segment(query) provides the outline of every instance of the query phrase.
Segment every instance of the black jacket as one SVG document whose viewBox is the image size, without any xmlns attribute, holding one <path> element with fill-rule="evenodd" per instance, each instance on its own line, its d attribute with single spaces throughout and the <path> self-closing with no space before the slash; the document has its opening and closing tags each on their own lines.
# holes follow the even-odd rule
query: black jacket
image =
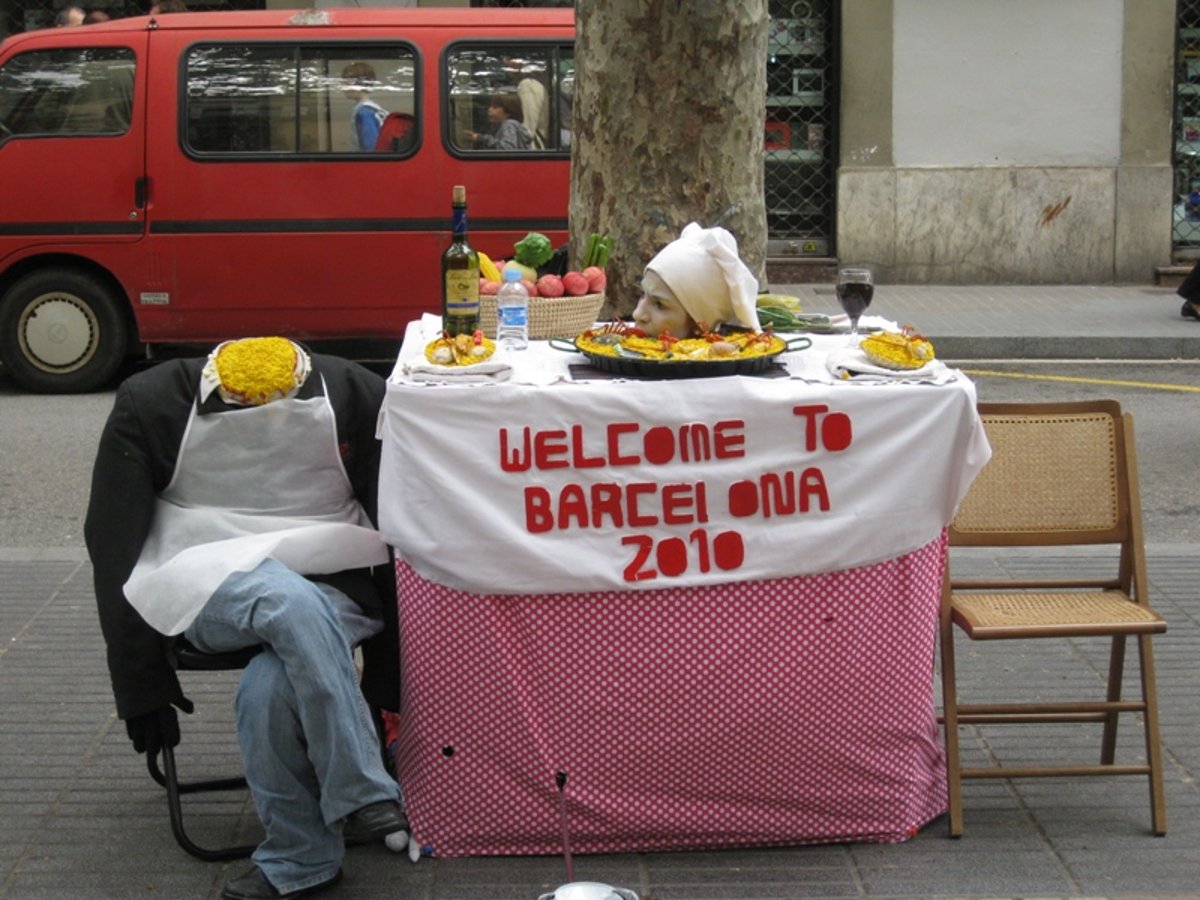
<svg viewBox="0 0 1200 900">
<path fill-rule="evenodd" d="M 129 719 L 183 699 L 178 679 L 168 664 L 165 650 L 171 641 L 150 627 L 126 600 L 122 589 L 137 561 L 150 528 L 157 496 L 171 480 L 192 405 L 196 402 L 204 358 L 165 362 L 131 377 L 120 386 L 99 443 L 85 525 L 85 539 L 93 567 L 95 592 L 119 717 Z M 339 358 L 314 354 L 312 371 L 298 396 L 318 396 L 323 375 L 337 423 L 339 446 L 355 494 L 372 521 L 377 524 L 377 492 L 380 446 L 374 434 L 385 391 L 385 380 L 367 369 Z M 319 577 L 345 591 L 363 608 L 383 616 L 384 632 L 364 644 L 363 690 L 369 702 L 384 709 L 397 709 L 399 688 L 395 585 L 390 567 Z M 215 391 L 203 406 L 217 414 L 224 406 Z"/>
</svg>

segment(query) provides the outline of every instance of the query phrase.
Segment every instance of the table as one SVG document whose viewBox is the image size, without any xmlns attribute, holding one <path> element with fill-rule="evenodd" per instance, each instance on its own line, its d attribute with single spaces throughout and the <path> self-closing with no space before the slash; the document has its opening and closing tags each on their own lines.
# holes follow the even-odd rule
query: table
<svg viewBox="0 0 1200 900">
<path fill-rule="evenodd" d="M 828 337 L 764 376 L 645 382 L 588 377 L 579 357 L 536 344 L 512 360 L 512 378 L 497 384 L 416 384 L 404 372 L 437 323 L 411 325 L 382 412 L 381 532 L 396 549 L 403 681 L 398 770 L 415 839 L 440 856 L 559 852 L 563 841 L 556 773 L 567 773 L 563 796 L 573 850 L 601 852 L 904 839 L 945 809 L 944 765 L 933 701 L 933 664 L 946 523 L 988 454 L 970 380 L 952 373 L 945 384 L 836 383 L 822 361 L 845 337 Z"/>
</svg>

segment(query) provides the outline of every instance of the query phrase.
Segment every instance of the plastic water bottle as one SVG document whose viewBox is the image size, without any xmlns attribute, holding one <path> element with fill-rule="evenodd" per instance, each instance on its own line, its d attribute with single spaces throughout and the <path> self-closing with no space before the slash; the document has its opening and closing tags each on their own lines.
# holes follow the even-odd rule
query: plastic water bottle
<svg viewBox="0 0 1200 900">
<path fill-rule="evenodd" d="M 508 350 L 525 350 L 528 345 L 528 314 L 529 294 L 521 280 L 521 272 L 515 269 L 506 269 L 503 274 L 504 280 L 497 292 L 497 340 L 502 347 Z"/>
</svg>

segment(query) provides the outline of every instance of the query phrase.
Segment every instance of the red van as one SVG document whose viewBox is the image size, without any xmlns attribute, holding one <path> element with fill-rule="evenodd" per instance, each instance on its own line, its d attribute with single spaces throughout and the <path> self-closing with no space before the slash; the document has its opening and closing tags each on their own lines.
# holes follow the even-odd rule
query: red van
<svg viewBox="0 0 1200 900">
<path fill-rule="evenodd" d="M 313 341 L 364 338 L 400 339 L 407 320 L 440 307 L 439 259 L 448 239 L 451 187 L 467 185 L 472 245 L 500 258 L 528 231 L 542 231 L 558 243 L 566 239 L 573 79 L 573 13 L 563 9 L 350 9 L 183 13 L 19 34 L 0 43 L 0 355 L 16 383 L 34 391 L 75 392 L 103 386 L 138 344 L 209 343 L 240 336 L 275 334 Z M 530 138 L 527 147 L 489 146 L 488 99 L 497 94 L 517 94 Z M 354 125 L 364 115 L 386 134 L 376 142 Z"/>
</svg>

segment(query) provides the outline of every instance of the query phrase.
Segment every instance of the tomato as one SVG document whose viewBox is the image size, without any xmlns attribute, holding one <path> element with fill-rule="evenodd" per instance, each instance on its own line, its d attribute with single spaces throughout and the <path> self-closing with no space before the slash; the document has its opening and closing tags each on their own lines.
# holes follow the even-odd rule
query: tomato
<svg viewBox="0 0 1200 900">
<path fill-rule="evenodd" d="M 561 297 L 564 293 L 564 286 L 562 281 L 558 276 L 551 274 L 547 274 L 538 279 L 537 286 L 539 295 L 545 297 Z"/>
<path fill-rule="evenodd" d="M 604 291 L 606 286 L 606 274 L 603 268 L 596 266 L 591 266 L 584 269 L 581 274 L 588 280 L 588 293 L 600 293 Z"/>
<path fill-rule="evenodd" d="M 586 294 L 589 290 L 588 280 L 581 272 L 572 271 L 563 276 L 562 281 L 565 291 L 568 295 L 577 296 Z"/>
</svg>

